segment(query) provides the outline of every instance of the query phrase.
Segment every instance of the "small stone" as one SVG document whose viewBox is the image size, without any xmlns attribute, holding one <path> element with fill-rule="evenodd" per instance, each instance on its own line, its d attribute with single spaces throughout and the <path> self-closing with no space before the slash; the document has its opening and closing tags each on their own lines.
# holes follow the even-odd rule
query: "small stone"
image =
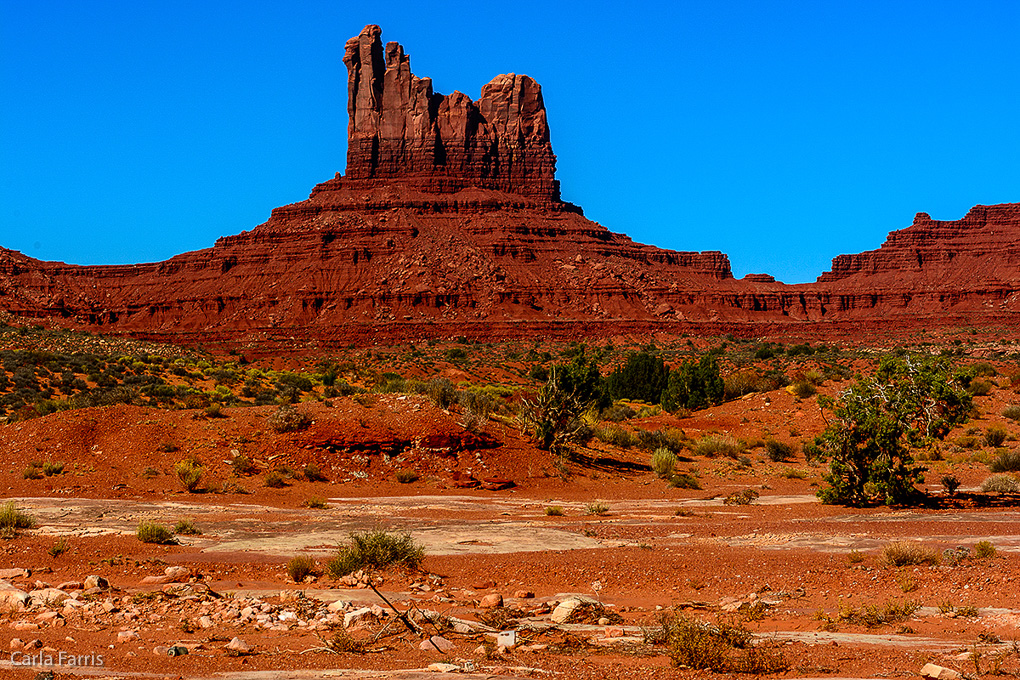
<svg viewBox="0 0 1020 680">
<path fill-rule="evenodd" d="M 26 569 L 20 568 L 11 568 L 7 569 L 0 569 L 0 580 L 9 580 L 14 579 L 27 578 L 30 576 L 30 572 Z"/>
<path fill-rule="evenodd" d="M 36 623 L 32 622 L 17 622 L 12 624 L 12 628 L 17 631 L 38 630 L 40 626 Z"/>
<path fill-rule="evenodd" d="M 191 570 L 186 567 L 178 565 L 167 567 L 164 572 L 165 576 L 169 577 L 171 581 L 176 582 L 185 581 L 191 577 Z"/>
<path fill-rule="evenodd" d="M 426 668 L 431 672 L 448 673 L 461 671 L 460 667 L 454 664 L 444 663 L 432 663 Z"/>
<path fill-rule="evenodd" d="M 338 613 L 344 611 L 348 608 L 350 603 L 342 600 L 337 600 L 327 605 L 327 611 L 334 613 Z"/>
<path fill-rule="evenodd" d="M 169 648 L 166 646 L 157 646 L 152 649 L 154 655 L 159 656 L 167 656 Z"/>
<path fill-rule="evenodd" d="M 486 656 L 486 649 L 484 645 L 479 645 L 473 650 L 473 654 L 479 656 Z"/>
<path fill-rule="evenodd" d="M 500 607 L 503 605 L 503 599 L 501 594 L 496 593 L 484 596 L 479 602 L 479 608 L 488 609 Z"/>
<path fill-rule="evenodd" d="M 606 638 L 613 638 L 622 637 L 626 634 L 624 628 L 617 626 L 607 626 L 605 629 L 604 634 Z"/>
<path fill-rule="evenodd" d="M 285 590 L 280 593 L 281 603 L 294 602 L 304 598 L 305 596 L 304 591 L 298 590 Z"/>
<path fill-rule="evenodd" d="M 89 575 L 84 582 L 84 587 L 86 590 L 95 588 L 104 589 L 108 589 L 110 585 L 109 581 L 104 577 L 96 575 Z"/>
<path fill-rule="evenodd" d="M 604 617 L 598 619 L 598 625 L 603 626 L 608 626 L 611 622 L 608 618 Z"/>
<path fill-rule="evenodd" d="M 147 576 L 142 579 L 140 583 L 142 585 L 164 585 L 171 582 L 171 578 L 165 575 L 161 575 L 159 576 Z"/>
<path fill-rule="evenodd" d="M 962 676 L 956 671 L 930 663 L 921 668 L 921 676 L 936 680 L 956 680 Z"/>
<path fill-rule="evenodd" d="M 374 617 L 372 609 L 368 607 L 363 607 L 350 612 L 347 612 L 344 617 L 344 628 L 350 628 L 356 626 L 369 619 Z"/>
<path fill-rule="evenodd" d="M 249 644 L 237 637 L 234 637 L 226 646 L 225 648 L 237 655 L 250 653 L 251 649 Z"/>
<path fill-rule="evenodd" d="M 83 583 L 79 581 L 70 581 L 66 582 L 63 582 L 56 587 L 61 590 L 66 591 L 83 590 Z"/>
<path fill-rule="evenodd" d="M 43 647 L 43 642 L 37 638 L 32 640 L 25 644 L 25 649 L 38 649 Z"/>
<path fill-rule="evenodd" d="M 215 625 L 211 617 L 207 616 L 203 616 L 198 619 L 198 625 L 202 628 L 210 628 Z"/>
<path fill-rule="evenodd" d="M 140 639 L 139 633 L 135 630 L 128 630 L 119 632 L 117 638 L 117 642 L 120 643 L 129 642 L 133 640 Z"/>
<path fill-rule="evenodd" d="M 15 637 L 10 640 L 9 645 L 9 649 L 13 651 L 20 650 L 24 648 L 25 644 L 23 640 L 19 638 Z"/>
<path fill-rule="evenodd" d="M 577 608 L 581 605 L 581 601 L 576 598 L 570 598 L 557 605 L 551 614 L 550 618 L 555 623 L 565 623 Z"/>
<path fill-rule="evenodd" d="M 440 652 L 445 653 L 452 651 L 455 647 L 454 643 L 441 636 L 436 635 L 427 640 L 423 640 L 419 646 L 420 649 L 426 651 L 436 651 L 437 647 Z"/>
<path fill-rule="evenodd" d="M 495 582 L 491 580 L 487 580 L 475 584 L 471 586 L 474 590 L 484 590 L 492 588 L 496 586 Z"/>
<path fill-rule="evenodd" d="M 519 590 L 514 593 L 514 597 L 520 599 L 530 599 L 535 597 L 535 593 L 531 591 L 527 590 Z"/>
</svg>

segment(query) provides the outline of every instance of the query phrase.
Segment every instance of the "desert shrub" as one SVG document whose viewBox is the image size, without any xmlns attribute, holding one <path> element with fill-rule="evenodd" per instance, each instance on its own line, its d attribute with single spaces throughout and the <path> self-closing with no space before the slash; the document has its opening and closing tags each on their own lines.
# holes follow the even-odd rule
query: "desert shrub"
<svg viewBox="0 0 1020 680">
<path fill-rule="evenodd" d="M 693 489 L 700 489 L 700 482 L 695 476 L 689 473 L 682 473 L 673 475 L 669 479 L 670 486 L 674 488 Z"/>
<path fill-rule="evenodd" d="M 620 422 L 635 417 L 637 414 L 629 405 L 617 403 L 604 410 L 602 414 L 602 419 L 614 422 Z"/>
<path fill-rule="evenodd" d="M 172 453 L 179 450 L 179 446 L 171 441 L 166 441 L 157 446 L 157 451 L 168 453 Z"/>
<path fill-rule="evenodd" d="M 694 455 L 712 458 L 722 455 L 728 457 L 735 458 L 741 454 L 743 449 L 737 441 L 728 436 L 710 435 L 706 435 L 697 442 L 693 450 Z"/>
<path fill-rule="evenodd" d="M 598 501 L 594 501 L 586 504 L 586 513 L 590 515 L 597 515 L 599 516 L 607 514 L 610 509 L 608 505 Z"/>
<path fill-rule="evenodd" d="M 802 380 L 794 383 L 791 388 L 792 393 L 800 399 L 805 399 L 809 398 L 817 393 L 817 389 L 814 384 L 806 380 Z"/>
<path fill-rule="evenodd" d="M 925 564 L 936 565 L 940 564 L 940 555 L 936 550 L 925 547 L 917 543 L 909 541 L 897 541 L 884 546 L 882 553 L 883 560 L 890 566 L 901 566 Z"/>
<path fill-rule="evenodd" d="M 46 461 L 42 466 L 42 470 L 45 476 L 52 476 L 62 474 L 66 465 L 62 462 Z"/>
<path fill-rule="evenodd" d="M 589 423 L 598 407 L 594 397 L 582 397 L 588 388 L 574 384 L 574 379 L 566 380 L 560 377 L 561 367 L 555 367 L 551 370 L 549 379 L 533 398 L 525 398 L 521 400 L 517 416 L 518 426 L 533 438 L 539 448 L 560 456 L 565 455 L 570 444 L 589 440 L 594 433 Z"/>
<path fill-rule="evenodd" d="M 783 478 L 790 479 L 807 479 L 810 475 L 809 471 L 793 468 L 785 468 L 780 474 Z"/>
<path fill-rule="evenodd" d="M 394 534 L 381 530 L 350 534 L 348 543 L 340 547 L 335 555 L 328 563 L 326 569 L 332 578 L 340 578 L 360 569 L 368 567 L 383 568 L 393 565 L 401 566 L 411 569 L 417 569 L 424 557 L 424 548 L 414 540 L 409 533 Z"/>
<path fill-rule="evenodd" d="M 1020 482 L 1014 476 L 1007 474 L 993 474 L 983 481 L 981 487 L 981 491 L 987 493 L 1012 494 L 1020 493 Z"/>
<path fill-rule="evenodd" d="M 664 448 L 660 448 L 655 450 L 651 458 L 651 466 L 659 478 L 665 479 L 669 478 L 672 474 L 677 461 L 676 455 L 668 449 Z"/>
<path fill-rule="evenodd" d="M 708 624 L 673 612 L 660 617 L 658 630 L 646 631 L 646 638 L 651 642 L 664 642 L 668 649 L 672 665 L 697 670 L 707 669 L 717 673 L 735 673 L 766 674 L 779 673 L 789 668 L 789 663 L 779 649 L 765 642 L 754 645 L 752 633 L 741 624 L 735 625 L 723 622 Z"/>
<path fill-rule="evenodd" d="M 699 359 L 698 363 L 686 362 L 669 374 L 665 389 L 662 394 L 662 405 L 665 410 L 672 412 L 682 409 L 693 411 L 722 403 L 724 396 L 725 385 L 720 375 L 718 364 L 714 356 L 707 354 Z"/>
<path fill-rule="evenodd" d="M 986 540 L 982 540 L 975 544 L 974 551 L 975 557 L 984 559 L 991 558 L 996 556 L 997 550 L 991 542 Z"/>
<path fill-rule="evenodd" d="M 545 515 L 558 517 L 564 515 L 564 509 L 560 506 L 547 506 L 544 511 Z"/>
<path fill-rule="evenodd" d="M 425 385 L 425 394 L 436 406 L 442 409 L 447 410 L 457 402 L 458 398 L 457 391 L 452 382 L 445 378 L 437 378 L 429 381 Z"/>
<path fill-rule="evenodd" d="M 858 564 L 865 561 L 866 557 L 864 553 L 858 550 L 854 549 L 848 553 L 847 559 L 849 563 L 854 564 Z"/>
<path fill-rule="evenodd" d="M 303 502 L 303 506 L 308 508 L 315 509 L 327 509 L 327 504 L 326 500 L 318 496 L 314 496 L 309 498 Z"/>
<path fill-rule="evenodd" d="M 994 473 L 1015 472 L 1020 470 L 1020 451 L 1005 449 L 998 452 L 996 457 L 989 463 L 989 470 Z"/>
<path fill-rule="evenodd" d="M 314 463 L 307 463 L 302 470 L 302 474 L 307 481 L 312 482 L 323 482 L 327 481 L 327 477 L 323 474 L 318 466 Z"/>
<path fill-rule="evenodd" d="M 967 391 L 973 396 L 987 396 L 992 390 L 994 384 L 990 381 L 982 379 L 975 379 L 970 381 Z"/>
<path fill-rule="evenodd" d="M 1020 405 L 1010 405 L 1003 410 L 1002 415 L 1008 419 L 1016 421 L 1020 421 Z"/>
<path fill-rule="evenodd" d="M 299 583 L 303 582 L 306 576 L 311 575 L 314 571 L 315 567 L 315 563 L 313 559 L 307 556 L 295 556 L 288 561 L 287 566 L 287 572 L 292 581 Z"/>
<path fill-rule="evenodd" d="M 772 439 L 768 439 L 765 443 L 766 453 L 769 459 L 774 462 L 781 462 L 786 460 L 792 456 L 794 452 L 794 448 L 791 444 L 782 442 Z"/>
<path fill-rule="evenodd" d="M 283 433 L 297 431 L 305 429 L 310 425 L 311 421 L 310 417 L 302 411 L 300 411 L 290 404 L 283 404 L 267 419 L 267 423 L 271 429 L 278 433 Z"/>
<path fill-rule="evenodd" d="M 30 465 L 24 469 L 22 474 L 24 479 L 29 480 L 35 480 L 42 479 L 44 476 L 43 469 L 34 465 Z"/>
<path fill-rule="evenodd" d="M 207 407 L 205 409 L 204 413 L 207 418 L 227 418 L 226 414 L 222 410 L 222 405 L 218 402 L 213 402 Z"/>
<path fill-rule="evenodd" d="M 254 474 L 257 470 L 257 467 L 255 463 L 250 457 L 242 453 L 234 457 L 230 463 L 234 474 L 238 476 L 246 476 Z"/>
<path fill-rule="evenodd" d="M 27 529 L 32 528 L 35 524 L 34 518 L 30 515 L 18 509 L 13 501 L 7 501 L 0 508 L 0 537 L 7 538 L 13 538 L 19 529 Z"/>
<path fill-rule="evenodd" d="M 283 488 L 287 486 L 286 480 L 283 474 L 278 470 L 271 470 L 265 477 L 263 481 L 264 485 L 269 488 Z"/>
<path fill-rule="evenodd" d="M 759 492 L 753 489 L 746 489 L 734 492 L 728 495 L 723 501 L 724 505 L 748 505 L 750 504 L 759 497 Z"/>
<path fill-rule="evenodd" d="M 338 654 L 363 654 L 365 651 L 365 646 L 363 642 L 351 636 L 347 629 L 341 627 L 336 629 L 331 637 L 325 641 L 325 647 L 331 651 Z"/>
<path fill-rule="evenodd" d="M 201 535 L 202 531 L 196 526 L 192 520 L 184 519 L 180 519 L 175 525 L 173 529 L 173 533 L 179 535 Z"/>
<path fill-rule="evenodd" d="M 1008 433 L 1005 428 L 997 424 L 993 424 L 988 427 L 984 435 L 985 445 L 993 447 L 1000 447 L 1005 441 L 1008 435 Z"/>
<path fill-rule="evenodd" d="M 637 437 L 637 445 L 641 448 L 652 451 L 663 448 L 675 453 L 684 449 L 686 437 L 682 430 L 674 428 L 664 428 L 657 430 L 646 430 L 638 428 L 635 433 Z"/>
<path fill-rule="evenodd" d="M 193 459 L 187 459 L 177 462 L 174 468 L 176 476 L 187 492 L 193 493 L 197 490 L 203 474 L 203 469 L 200 462 Z"/>
<path fill-rule="evenodd" d="M 418 473 L 413 470 L 405 469 L 396 471 L 395 476 L 396 480 L 400 483 L 405 484 L 413 483 L 419 479 Z"/>
<path fill-rule="evenodd" d="M 961 483 L 955 475 L 951 474 L 946 474 L 941 477 L 940 481 L 942 485 L 950 495 L 955 494 Z"/>
<path fill-rule="evenodd" d="M 172 530 L 158 523 L 154 522 L 143 521 L 139 525 L 136 532 L 136 536 L 138 540 L 144 543 L 165 544 L 170 544 L 174 543 L 173 532 Z"/>
<path fill-rule="evenodd" d="M 817 492 L 823 503 L 859 506 L 878 501 L 888 504 L 911 502 L 920 494 L 913 486 L 922 480 L 923 467 L 915 463 L 910 451 L 945 437 L 954 424 L 965 422 L 973 405 L 969 395 L 952 384 L 949 378 L 949 363 L 942 359 L 909 360 L 887 355 L 873 377 L 857 381 L 836 400 L 819 396 L 820 406 L 832 412 L 828 427 L 815 441 L 830 459 L 830 469 L 824 480 L 830 485 Z"/>
<path fill-rule="evenodd" d="M 840 621 L 854 625 L 861 625 L 871 628 L 886 624 L 898 623 L 907 620 L 921 607 L 920 603 L 910 601 L 898 602 L 890 600 L 880 605 L 865 605 L 859 608 L 855 608 L 847 604 L 841 606 L 838 617 Z"/>
<path fill-rule="evenodd" d="M 628 430 L 618 425 L 612 425 L 596 427 L 594 431 L 594 436 L 602 442 L 616 446 L 620 448 L 630 448 L 637 445 L 640 440 Z"/>
<path fill-rule="evenodd" d="M 69 544 L 66 538 L 61 538 L 53 544 L 47 551 L 47 552 L 51 557 L 56 558 L 66 553 L 70 548 Z"/>
</svg>

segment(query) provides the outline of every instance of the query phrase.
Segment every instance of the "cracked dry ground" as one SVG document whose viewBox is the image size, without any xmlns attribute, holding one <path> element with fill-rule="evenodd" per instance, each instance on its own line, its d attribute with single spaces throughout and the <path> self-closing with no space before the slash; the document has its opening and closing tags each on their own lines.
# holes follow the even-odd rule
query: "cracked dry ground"
<svg viewBox="0 0 1020 680">
<path fill-rule="evenodd" d="M 185 494 L 167 473 L 147 479 L 145 468 L 166 470 L 181 453 L 164 456 L 130 441 L 124 431 L 172 431 L 184 451 L 199 449 L 212 476 L 232 446 L 251 446 L 254 459 L 279 455 L 299 466 L 308 452 L 301 440 L 237 443 L 237 431 L 266 418 L 258 409 L 238 409 L 217 425 L 191 419 L 187 412 L 162 412 L 131 407 L 114 407 L 2 427 L 12 472 L 60 444 L 66 473 L 33 482 L 5 472 L 9 497 L 36 519 L 36 527 L 0 544 L 8 583 L 26 593 L 54 586 L 20 608 L 8 605 L 0 624 L 0 677 L 33 678 L 42 668 L 13 665 L 7 652 L 15 638 L 28 647 L 17 656 L 103 655 L 102 667 L 52 667 L 59 676 L 184 678 L 423 677 L 430 664 L 474 665 L 463 677 L 664 678 L 712 675 L 671 666 L 668 650 L 645 637 L 662 613 L 676 610 L 702 621 L 738 621 L 783 652 L 790 666 L 784 677 L 913 677 L 928 661 L 966 673 L 984 673 L 1019 670 L 1012 646 L 1020 620 L 1017 590 L 1020 509 L 1004 506 L 979 507 L 966 492 L 985 474 L 979 466 L 957 465 L 964 493 L 942 509 L 848 509 L 818 505 L 814 495 L 821 471 L 801 459 L 778 464 L 757 458 L 749 469 L 727 460 L 699 460 L 701 490 L 670 489 L 650 472 L 624 473 L 577 467 L 567 482 L 552 474 L 548 460 L 493 422 L 487 426 L 501 447 L 433 460 L 431 472 L 414 484 L 399 484 L 379 472 L 383 457 L 372 457 L 365 478 L 323 466 L 331 483 L 292 482 L 283 489 L 252 488 L 250 494 Z M 409 531 L 427 550 L 420 573 L 390 569 L 372 574 L 377 592 L 431 634 L 421 612 L 438 611 L 450 648 L 441 654 L 405 628 L 372 589 L 320 575 L 301 585 L 289 580 L 285 563 L 296 554 L 310 555 L 321 567 L 350 532 L 376 528 Z M 901 567 L 885 566 L 881 548 L 895 540 L 913 540 L 940 552 L 989 540 L 998 548 L 998 556 Z M 188 518 L 203 531 L 170 547 L 142 543 L 133 534 L 142 519 L 171 524 Z M 459 467 L 517 480 L 517 488 L 495 492 L 456 488 L 447 472 Z M 555 605 L 575 597 L 601 599 L 606 612 L 554 624 Z M 716 408 L 682 423 L 687 432 L 726 424 L 747 403 Z M 865 606 L 910 603 L 921 606 L 898 622 L 867 621 Z M 517 645 L 501 653 L 494 643 L 499 614 L 517 617 Z M 321 648 L 341 629 L 368 651 L 334 653 Z M 749 506 L 724 505 L 724 496 L 753 486 L 761 495 Z M 326 509 L 301 507 L 311 495 L 326 498 Z M 70 550 L 54 558 L 47 552 L 62 537 Z M 94 432 L 107 426 L 120 437 L 115 445 Z M 609 509 L 603 516 L 587 513 L 596 498 Z M 494 611 L 482 606 L 499 594 L 505 609 Z M 109 587 L 86 588 L 92 575 L 108 580 Z M 236 636 L 248 650 L 241 654 L 226 648 Z M 442 418 L 416 403 L 415 417 Z M 80 441 L 73 417 L 92 428 Z M 166 650 L 177 645 L 190 653 L 170 658 Z M 783 476 L 787 468 L 806 472 L 803 478 Z M 562 517 L 545 514 L 549 506 L 561 506 Z"/>
</svg>

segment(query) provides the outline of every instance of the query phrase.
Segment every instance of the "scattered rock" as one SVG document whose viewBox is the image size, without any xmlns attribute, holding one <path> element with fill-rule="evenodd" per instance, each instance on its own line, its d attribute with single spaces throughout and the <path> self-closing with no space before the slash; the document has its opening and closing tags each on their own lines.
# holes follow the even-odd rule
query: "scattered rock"
<svg viewBox="0 0 1020 680">
<path fill-rule="evenodd" d="M 234 637 L 224 648 L 234 655 L 243 655 L 251 653 L 251 648 L 249 644 L 237 637 Z"/>
<path fill-rule="evenodd" d="M 535 593 L 531 591 L 527 590 L 518 590 L 514 592 L 514 597 L 520 599 L 531 599 L 535 597 Z"/>
<path fill-rule="evenodd" d="M 117 638 L 117 643 L 122 643 L 129 642 L 133 640 L 140 639 L 139 631 L 133 630 L 126 630 L 118 633 Z"/>
<path fill-rule="evenodd" d="M 89 575 L 84 582 L 84 588 L 87 590 L 96 588 L 105 590 L 110 588 L 110 583 L 106 578 L 96 575 Z"/>
<path fill-rule="evenodd" d="M 0 569 L 0 580 L 8 581 L 14 579 L 27 578 L 30 576 L 30 572 L 26 569 L 20 568 L 10 568 L 6 569 Z"/>
<path fill-rule="evenodd" d="M 427 668 L 429 671 L 443 673 L 460 672 L 461 668 L 455 664 L 443 663 L 432 663 Z"/>
<path fill-rule="evenodd" d="M 921 675 L 927 678 L 931 678 L 935 680 L 956 680 L 962 676 L 959 672 L 940 666 L 930 663 L 921 668 Z"/>
<path fill-rule="evenodd" d="M 503 599 L 501 594 L 496 593 L 487 595 L 481 598 L 478 606 L 483 609 L 489 609 L 503 606 Z"/>
<path fill-rule="evenodd" d="M 425 651 L 436 651 L 437 647 L 440 652 L 445 653 L 452 651 L 455 647 L 454 643 L 443 637 L 436 635 L 420 643 L 419 648 Z"/>
<path fill-rule="evenodd" d="M 360 625 L 361 623 L 370 619 L 375 618 L 375 616 L 371 608 L 367 607 L 363 607 L 347 613 L 344 616 L 344 627 L 349 628 Z"/>
<path fill-rule="evenodd" d="M 557 605 L 550 615 L 551 620 L 555 623 L 564 623 L 568 621 L 570 617 L 577 608 L 581 606 L 582 602 L 579 598 L 570 598 Z"/>
</svg>

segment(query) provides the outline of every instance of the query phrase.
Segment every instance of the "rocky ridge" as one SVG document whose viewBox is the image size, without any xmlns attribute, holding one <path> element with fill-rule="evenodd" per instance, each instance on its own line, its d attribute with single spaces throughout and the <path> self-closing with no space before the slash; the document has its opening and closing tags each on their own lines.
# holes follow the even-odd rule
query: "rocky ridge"
<svg viewBox="0 0 1020 680">
<path fill-rule="evenodd" d="M 412 75 L 408 56 L 397 42 L 382 46 L 380 28 L 370 25 L 347 43 L 349 139 L 347 172 L 315 186 L 307 200 L 274 209 L 268 221 L 252 230 L 219 239 L 212 248 L 186 253 L 159 263 L 113 266 L 77 266 L 37 260 L 0 248 L 0 310 L 9 317 L 182 343 L 260 344 L 299 352 L 336 342 L 414 340 L 455 335 L 495 340 L 536 335 L 566 337 L 654 330 L 762 334 L 823 322 L 860 329 L 870 325 L 957 325 L 992 321 L 1015 324 L 1017 266 L 1020 250 L 1020 204 L 975 207 L 960 221 L 936 221 L 921 212 L 909 228 L 894 232 L 879 250 L 834 258 L 832 270 L 812 284 L 785 285 L 762 273 L 734 280 L 727 257 L 719 252 L 678 252 L 640 244 L 584 218 L 579 208 L 561 200 L 540 86 L 527 76 L 501 75 L 484 87 L 477 102 L 458 92 L 445 96 L 432 92 L 431 80 Z"/>
</svg>

